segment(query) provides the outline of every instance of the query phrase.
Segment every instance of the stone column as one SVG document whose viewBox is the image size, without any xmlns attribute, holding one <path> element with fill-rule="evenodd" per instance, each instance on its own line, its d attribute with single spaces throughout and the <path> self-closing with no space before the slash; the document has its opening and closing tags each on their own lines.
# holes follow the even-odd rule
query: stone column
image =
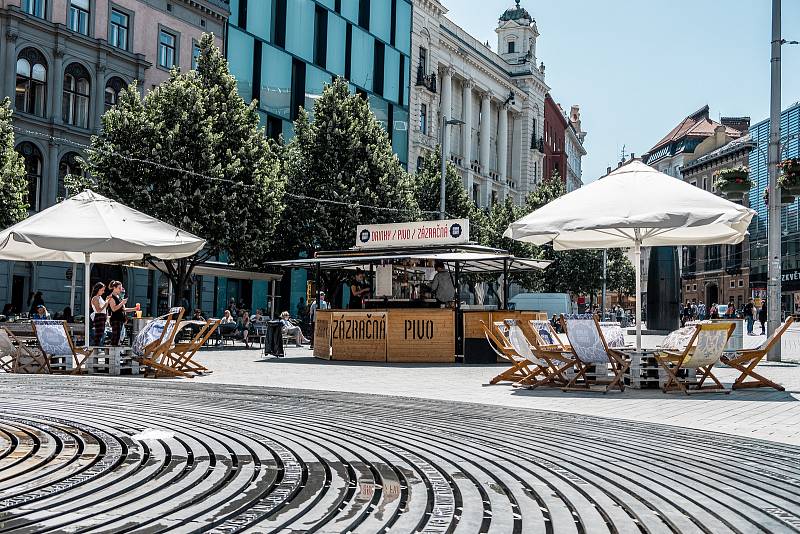
<svg viewBox="0 0 800 534">
<path fill-rule="evenodd" d="M 55 60 L 53 67 L 48 73 L 48 83 L 52 90 L 49 101 L 52 105 L 51 115 L 53 124 L 63 124 L 62 109 L 64 70 L 63 61 L 65 50 L 63 46 L 58 46 L 54 51 Z"/>
<path fill-rule="evenodd" d="M 481 110 L 480 135 L 480 162 L 482 173 L 484 180 L 483 186 L 481 189 L 482 205 L 487 207 L 490 196 L 491 182 L 489 178 L 490 164 L 490 149 L 491 127 L 491 94 L 488 90 L 481 94 L 482 103 Z"/>
<path fill-rule="evenodd" d="M 474 81 L 468 78 L 463 85 L 463 112 L 464 122 L 462 134 L 465 160 L 466 161 L 467 175 L 466 186 L 468 194 L 472 199 L 472 193 L 473 177 L 471 169 L 472 157 L 471 159 L 472 143 L 473 114 L 472 103 L 472 89 L 474 85 Z"/>
<path fill-rule="evenodd" d="M 101 126 L 101 117 L 104 113 L 105 81 L 105 77 L 106 65 L 102 60 L 96 64 L 96 73 L 94 83 L 90 92 L 92 96 L 93 109 L 89 109 L 92 116 L 89 117 L 88 124 L 89 128 L 99 133 Z"/>
<path fill-rule="evenodd" d="M 39 210 L 45 209 L 55 204 L 57 196 L 58 185 L 59 163 L 58 152 L 59 146 L 55 141 L 51 140 L 48 145 L 48 152 L 46 156 L 45 167 L 43 170 L 42 181 L 39 192 Z"/>
<path fill-rule="evenodd" d="M 452 67 L 443 67 L 441 74 L 440 116 L 444 118 L 440 122 L 439 126 L 444 129 L 445 135 L 440 135 L 443 145 L 442 149 L 445 157 L 449 159 L 450 154 L 451 136 L 443 122 L 452 118 L 452 77 L 453 71 Z"/>
<path fill-rule="evenodd" d="M 507 177 L 508 132 L 508 106 L 503 104 L 499 110 L 498 133 L 498 172 L 501 185 L 501 196 L 504 200 L 508 192 Z"/>
<path fill-rule="evenodd" d="M 16 44 L 19 34 L 15 29 L 9 27 L 6 32 L 5 50 L 6 54 L 5 61 L 5 83 L 4 94 L 11 96 L 11 107 L 15 106 L 15 101 L 14 97 L 16 88 Z"/>
</svg>

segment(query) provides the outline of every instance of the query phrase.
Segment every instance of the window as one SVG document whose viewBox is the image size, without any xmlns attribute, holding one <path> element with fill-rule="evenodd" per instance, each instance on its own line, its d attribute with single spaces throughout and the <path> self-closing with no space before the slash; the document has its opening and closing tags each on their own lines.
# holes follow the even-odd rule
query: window
<svg viewBox="0 0 800 534">
<path fill-rule="evenodd" d="M 310 65 L 306 65 L 306 70 L 304 107 L 313 121 L 314 106 L 317 99 L 321 97 L 324 87 L 331 82 L 331 76 L 325 72 Z"/>
<path fill-rule="evenodd" d="M 350 81 L 354 84 L 369 91 L 373 89 L 374 66 L 374 38 L 366 32 L 359 28 L 352 26 L 352 39 L 350 65 Z"/>
<path fill-rule="evenodd" d="M 268 41 L 272 41 L 273 9 L 273 4 L 272 0 L 240 0 L 242 4 L 246 5 L 246 28 L 249 33 Z M 243 23 L 237 26 L 244 27 L 245 21 L 240 21 Z M 233 6 L 231 8 L 232 15 L 234 15 Z"/>
<path fill-rule="evenodd" d="M 192 69 L 197 69 L 197 66 L 200 55 L 200 47 L 198 43 L 197 42 L 193 42 L 192 49 Z"/>
<path fill-rule="evenodd" d="M 111 77 L 106 84 L 104 95 L 105 109 L 106 111 L 115 105 L 116 105 L 119 99 L 119 94 L 125 86 L 125 81 L 118 77 Z"/>
<path fill-rule="evenodd" d="M 420 47 L 419 52 L 419 70 L 422 75 L 426 75 L 427 71 L 427 49 L 423 47 Z"/>
<path fill-rule="evenodd" d="M 176 65 L 176 57 L 177 39 L 176 35 L 167 31 L 162 29 L 159 33 L 158 62 L 159 66 L 169 69 Z"/>
<path fill-rule="evenodd" d="M 423 102 L 420 107 L 419 128 L 423 134 L 427 134 L 427 105 Z"/>
<path fill-rule="evenodd" d="M 420 171 L 422 168 L 424 163 L 424 159 L 422 156 L 418 156 L 417 160 L 416 169 L 418 171 Z"/>
<path fill-rule="evenodd" d="M 265 43 L 262 48 L 260 89 L 259 108 L 285 119 L 290 119 L 291 112 L 292 60 L 290 55 Z"/>
<path fill-rule="evenodd" d="M 693 284 L 693 291 L 696 291 L 697 289 L 697 284 Z"/>
<path fill-rule="evenodd" d="M 88 128 L 90 90 L 89 73 L 83 66 L 77 63 L 72 63 L 65 68 L 62 109 L 63 122 L 66 124 L 84 128 Z"/>
<path fill-rule="evenodd" d="M 686 290 L 688 293 L 691 289 L 691 286 L 690 285 L 686 285 Z"/>
<path fill-rule="evenodd" d="M 238 91 L 239 93 L 246 102 L 251 102 L 253 95 L 253 87 L 254 39 L 248 35 L 234 27 L 229 27 L 228 36 L 227 50 L 237 50 L 237 60 L 230 63 L 230 73 L 236 78 Z M 263 48 L 265 56 L 267 49 L 272 48 L 265 44 Z M 262 69 L 262 81 L 266 72 L 270 72 Z"/>
<path fill-rule="evenodd" d="M 314 28 L 315 20 L 315 3 L 311 0 L 287 0 L 286 7 L 286 19 L 288 27 L 285 33 L 285 49 L 289 52 L 301 57 L 306 61 L 313 62 L 314 58 L 314 32 L 305 30 Z"/>
<path fill-rule="evenodd" d="M 730 280 L 730 288 L 735 288 L 735 280 Z"/>
<path fill-rule="evenodd" d="M 128 50 L 129 19 L 129 15 L 112 8 L 110 19 L 109 43 L 113 46 L 123 50 Z"/>
<path fill-rule="evenodd" d="M 38 211 L 39 207 L 39 192 L 41 184 L 42 174 L 42 164 L 43 160 L 42 155 L 38 148 L 30 142 L 23 142 L 18 146 L 17 151 L 23 156 L 26 175 L 28 182 L 28 198 L 29 210 Z"/>
<path fill-rule="evenodd" d="M 515 41 L 509 41 L 507 44 L 507 51 L 510 55 L 511 54 L 515 53 Z"/>
<path fill-rule="evenodd" d="M 57 202 L 67 197 L 67 193 L 64 180 L 67 175 L 79 176 L 83 174 L 83 173 L 78 154 L 74 152 L 69 152 L 62 157 L 59 166 L 57 193 Z"/>
<path fill-rule="evenodd" d="M 708 179 L 707 177 L 703 177 L 702 180 L 702 184 L 703 190 L 708 190 Z"/>
<path fill-rule="evenodd" d="M 394 43 L 397 49 L 406 55 L 410 54 L 411 40 L 411 15 L 412 11 L 411 4 L 404 0 L 397 0 L 396 4 L 395 21 L 395 30 Z"/>
<path fill-rule="evenodd" d="M 744 286 L 744 282 L 741 278 L 739 281 L 738 279 L 738 285 L 740 288 Z"/>
<path fill-rule="evenodd" d="M 68 26 L 71 30 L 85 35 L 89 35 L 89 0 L 71 0 L 69 9 Z"/>
<path fill-rule="evenodd" d="M 340 17 L 328 12 L 327 21 L 326 69 L 334 74 L 345 75 L 346 34 L 347 26 L 346 21 Z"/>
<path fill-rule="evenodd" d="M 314 63 L 322 68 L 326 68 L 327 56 L 327 44 L 328 11 L 320 6 L 316 6 L 315 11 L 314 49 Z"/>
<path fill-rule="evenodd" d="M 45 111 L 47 75 L 46 62 L 42 53 L 33 48 L 26 48 L 19 54 L 16 66 L 16 84 L 15 105 L 17 110 L 38 116 L 45 117 Z"/>
<path fill-rule="evenodd" d="M 22 0 L 21 8 L 24 12 L 37 17 L 42 18 L 46 18 L 46 12 L 45 8 L 46 4 L 46 0 Z"/>
<path fill-rule="evenodd" d="M 367 2 L 367 6 L 360 9 L 369 10 L 369 29 L 371 33 L 387 43 L 391 43 L 392 13 L 392 2 L 390 0 L 386 1 L 375 1 Z"/>
<path fill-rule="evenodd" d="M 396 106 L 390 105 L 390 114 L 392 125 L 391 139 L 393 150 L 397 155 L 401 163 L 408 164 L 408 143 L 409 115 L 408 111 Z"/>
</svg>

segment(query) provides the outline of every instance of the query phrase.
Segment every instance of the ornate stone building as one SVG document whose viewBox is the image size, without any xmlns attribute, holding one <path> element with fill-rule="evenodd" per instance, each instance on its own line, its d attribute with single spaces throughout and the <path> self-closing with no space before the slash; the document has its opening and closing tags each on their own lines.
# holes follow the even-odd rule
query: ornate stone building
<svg viewBox="0 0 800 534">
<path fill-rule="evenodd" d="M 438 0 L 414 0 L 410 113 L 409 169 L 414 170 L 426 151 L 436 150 L 440 142 L 442 116 L 465 124 L 448 126 L 444 149 L 463 177 L 465 186 L 478 205 L 485 207 L 508 196 L 520 203 L 543 177 L 544 149 L 544 101 L 549 88 L 545 82 L 545 67 L 536 56 L 536 41 L 539 35 L 535 20 L 519 3 L 502 13 L 495 29 L 497 36 L 497 52 L 471 36 L 446 16 L 447 10 Z"/>
</svg>

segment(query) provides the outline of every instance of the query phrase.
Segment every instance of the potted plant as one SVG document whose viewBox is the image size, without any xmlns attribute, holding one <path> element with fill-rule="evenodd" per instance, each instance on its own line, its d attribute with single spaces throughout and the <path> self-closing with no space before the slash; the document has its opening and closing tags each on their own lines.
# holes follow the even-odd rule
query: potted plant
<svg viewBox="0 0 800 534">
<path fill-rule="evenodd" d="M 740 166 L 736 168 L 721 169 L 715 173 L 715 177 L 714 186 L 725 196 L 731 200 L 742 200 L 744 196 L 752 188 L 752 182 L 749 177 L 749 169 L 745 166 Z"/>
<path fill-rule="evenodd" d="M 782 188 L 781 191 L 781 205 L 787 205 L 792 204 L 795 200 L 795 196 L 791 193 Z M 769 207 L 769 188 L 767 187 L 764 192 L 763 196 L 765 205 Z"/>
<path fill-rule="evenodd" d="M 779 163 L 778 165 L 780 172 L 777 183 L 781 189 L 795 196 L 800 195 L 800 158 L 789 158 Z"/>
</svg>

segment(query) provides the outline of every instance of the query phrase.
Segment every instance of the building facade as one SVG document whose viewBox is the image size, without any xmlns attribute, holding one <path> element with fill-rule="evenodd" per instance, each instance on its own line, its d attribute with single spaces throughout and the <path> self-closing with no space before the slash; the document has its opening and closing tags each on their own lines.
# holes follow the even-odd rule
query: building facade
<svg viewBox="0 0 800 534">
<path fill-rule="evenodd" d="M 2 95 L 11 97 L 14 108 L 15 142 L 24 159 L 29 186 L 29 203 L 33 212 L 49 207 L 65 196 L 63 179 L 65 174 L 81 174 L 79 159 L 91 136 L 100 130 L 102 113 L 115 103 L 121 89 L 136 79 L 144 89 L 151 87 L 168 77 L 170 67 L 191 68 L 195 45 L 203 32 L 214 32 L 222 45 L 228 11 L 227 3 L 218 0 L 0 0 L 0 24 L 4 37 L 0 42 L 0 60 L 3 64 Z M 32 262 L 0 262 L 0 302 L 11 303 L 17 311 L 26 312 L 27 296 L 36 289 L 44 292 L 51 309 L 58 310 L 69 304 L 72 265 Z M 153 298 L 144 273 L 144 281 L 132 273 L 128 289 L 137 291 L 142 305 L 149 304 Z M 80 286 L 83 276 L 79 268 L 76 274 Z M 120 267 L 112 273 L 121 277 Z M 77 313 L 83 308 L 78 298 Z"/>
<path fill-rule="evenodd" d="M 314 100 L 319 97 L 325 85 L 338 76 L 348 80 L 353 91 L 362 95 L 369 101 L 370 107 L 389 134 L 395 152 L 405 165 L 408 159 L 409 96 L 412 4 L 406 0 L 367 1 L 363 0 L 231 0 L 227 47 L 231 72 L 236 76 L 240 93 L 246 101 L 257 99 L 259 112 L 269 135 L 275 139 L 282 135 L 287 141 L 293 134 L 293 123 L 301 107 L 312 113 Z"/>
<path fill-rule="evenodd" d="M 436 150 L 441 141 L 441 118 L 464 122 L 448 128 L 445 148 L 449 159 L 457 168 L 472 199 L 482 208 L 509 196 L 519 203 L 542 177 L 544 120 L 544 98 L 549 88 L 545 83 L 544 64 L 537 64 L 536 43 L 539 34 L 535 19 L 518 4 L 502 13 L 495 29 L 497 36 L 497 52 L 471 36 L 446 16 L 448 10 L 437 0 L 414 0 L 412 47 L 411 127 L 409 157 L 411 167 L 416 168 L 426 152 Z"/>
<path fill-rule="evenodd" d="M 750 294 L 750 248 L 748 235 L 743 242 L 736 245 L 682 246 L 682 260 L 681 283 L 684 301 L 702 302 L 709 306 L 715 303 L 727 304 L 732 298 L 738 308 L 745 304 Z M 721 170 L 748 166 L 750 154 L 756 146 L 748 133 L 734 139 L 726 132 L 726 127 L 720 124 L 715 128 L 714 135 L 705 139 L 693 150 L 696 158 L 683 165 L 680 170 L 683 180 L 690 184 L 710 192 L 718 193 L 713 185 L 715 173 Z M 749 118 L 742 118 L 742 127 L 749 125 Z M 747 197 L 744 205 L 748 205 Z"/>
<path fill-rule="evenodd" d="M 749 154 L 750 179 L 754 182 L 749 194 L 751 206 L 756 212 L 750 227 L 750 255 L 751 261 L 750 280 L 751 290 L 755 296 L 765 296 L 767 285 L 767 248 L 768 210 L 763 196 L 768 187 L 767 161 L 770 121 L 766 119 L 750 127 L 750 134 L 755 147 Z M 798 313 L 800 309 L 800 206 L 797 200 L 791 204 L 782 207 L 781 215 L 782 255 L 781 262 L 782 268 L 782 309 L 789 313 Z M 800 157 L 800 101 L 781 112 L 780 136 L 781 142 L 781 160 Z"/>
<path fill-rule="evenodd" d="M 567 168 L 566 135 L 569 124 L 561 108 L 548 93 L 545 97 L 544 110 L 544 134 L 543 138 L 544 154 L 543 177 L 548 179 L 557 174 L 566 184 Z"/>
<path fill-rule="evenodd" d="M 575 105 L 571 107 L 569 118 L 569 124 L 566 130 L 565 143 L 567 161 L 566 188 L 568 193 L 582 186 L 582 159 L 587 153 L 583 145 L 583 142 L 587 133 L 581 128 L 580 107 Z"/>
</svg>

